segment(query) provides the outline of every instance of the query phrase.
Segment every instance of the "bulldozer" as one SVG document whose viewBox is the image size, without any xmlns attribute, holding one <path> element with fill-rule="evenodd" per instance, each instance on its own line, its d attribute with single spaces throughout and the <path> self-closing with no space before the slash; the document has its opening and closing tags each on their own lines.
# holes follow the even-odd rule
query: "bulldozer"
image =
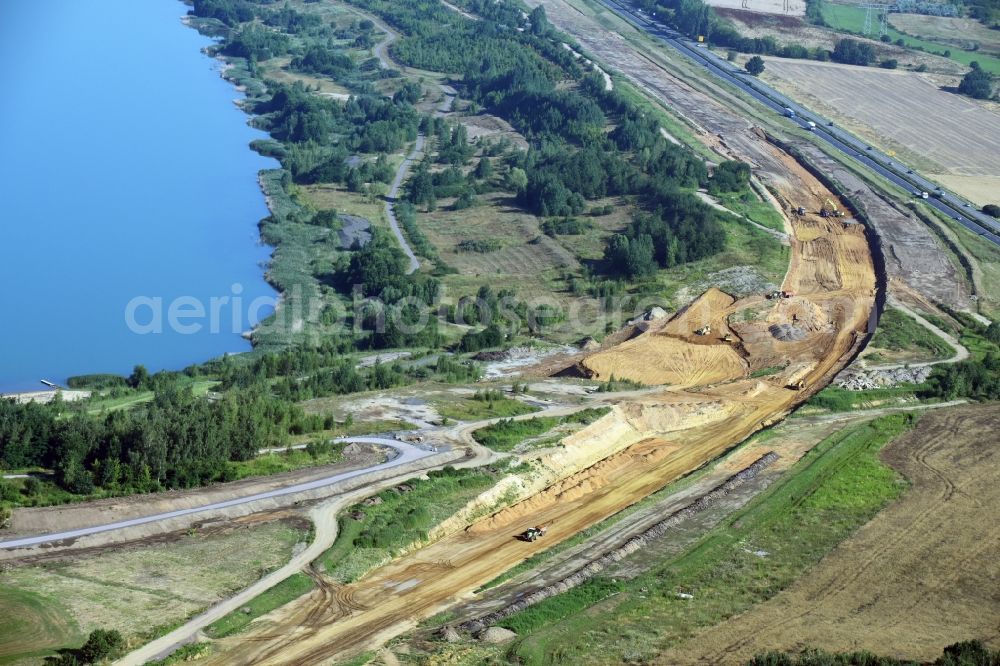
<svg viewBox="0 0 1000 666">
<path fill-rule="evenodd" d="M 695 330 L 694 332 L 696 335 L 703 336 L 707 335 L 711 333 L 711 325 L 707 325 L 702 327 Z"/>
<path fill-rule="evenodd" d="M 525 532 L 519 534 L 517 538 L 526 542 L 532 542 L 545 535 L 547 528 L 546 526 L 536 526 L 528 528 Z"/>
<path fill-rule="evenodd" d="M 793 382 L 788 385 L 788 388 L 799 391 L 805 388 L 805 384 L 804 380 L 798 380 Z"/>
</svg>

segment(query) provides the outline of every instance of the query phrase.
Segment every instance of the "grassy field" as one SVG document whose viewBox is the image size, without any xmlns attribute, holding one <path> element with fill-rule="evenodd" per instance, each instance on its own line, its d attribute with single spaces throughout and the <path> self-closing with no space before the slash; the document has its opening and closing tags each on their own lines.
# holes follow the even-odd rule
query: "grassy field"
<svg viewBox="0 0 1000 666">
<path fill-rule="evenodd" d="M 880 319 L 879 327 L 869 347 L 890 352 L 907 352 L 907 360 L 933 360 L 949 358 L 956 352 L 950 345 L 908 315 L 894 308 L 887 308 Z"/>
<path fill-rule="evenodd" d="M 516 421 L 512 420 L 504 420 L 477 430 L 472 434 L 476 441 L 496 451 L 511 451 L 527 441 L 547 433 L 560 426 L 586 425 L 596 420 L 608 412 L 609 408 L 602 409 L 586 409 L 565 417 L 538 417 Z M 559 435 L 532 442 L 532 448 L 539 448 L 556 443 L 577 428 L 560 429 Z"/>
<path fill-rule="evenodd" d="M 943 44 L 953 45 L 970 50 L 973 45 L 979 45 L 979 50 L 995 55 L 1000 54 L 1000 31 L 992 30 L 975 19 L 967 18 L 931 16 L 927 15 L 892 13 L 889 17 L 889 23 L 905 34 Z"/>
<path fill-rule="evenodd" d="M 903 490 L 898 475 L 877 460 L 879 448 L 911 427 L 909 417 L 891 416 L 843 431 L 823 441 L 778 482 L 685 553 L 630 581 L 600 576 L 579 587 L 528 609 L 501 623 L 522 636 L 507 655 L 521 663 L 616 663 L 648 660 L 701 627 L 712 625 L 767 599 L 791 583 Z M 679 591 L 694 595 L 692 599 L 678 599 Z"/>
<path fill-rule="evenodd" d="M 730 210 L 751 220 L 761 225 L 781 232 L 785 231 L 783 215 L 768 203 L 760 201 L 753 192 L 748 191 L 742 194 L 728 193 L 717 195 L 719 202 Z"/>
<path fill-rule="evenodd" d="M 787 270 L 790 253 L 788 247 L 781 244 L 770 235 L 745 223 L 727 219 L 722 222 L 727 234 L 726 249 L 720 254 L 669 269 L 659 271 L 656 276 L 659 292 L 667 299 L 676 299 L 678 308 L 713 285 L 725 290 L 735 289 L 735 285 L 729 285 L 717 275 L 721 271 L 735 267 L 746 267 L 747 272 L 756 276 L 758 281 L 769 281 L 775 284 L 780 284 Z"/>
<path fill-rule="evenodd" d="M 941 55 L 946 51 L 950 52 L 949 58 L 968 67 L 972 61 L 977 61 L 983 69 L 994 74 L 1000 74 L 1000 59 L 981 52 L 966 51 L 954 46 L 926 40 L 903 33 L 892 27 L 891 22 L 887 32 L 893 43 L 902 38 L 908 48 L 923 48 L 924 51 Z M 864 26 L 866 10 L 856 5 L 847 5 L 828 2 L 823 4 L 823 19 L 828 26 L 839 31 L 861 34 Z M 873 34 L 877 38 L 877 19 L 873 18 Z"/>
<path fill-rule="evenodd" d="M 338 534 L 335 544 L 316 560 L 321 570 L 338 582 L 351 582 L 398 554 L 400 549 L 425 539 L 430 529 L 452 515 L 497 481 L 497 477 L 491 470 L 481 468 L 456 470 L 447 469 L 428 473 L 428 479 L 411 479 L 398 487 L 381 492 L 371 501 L 349 507 L 340 517 Z"/>
<path fill-rule="evenodd" d="M 68 646 L 75 647 L 85 639 L 85 634 L 74 620 L 71 614 L 53 598 L 39 594 L 28 589 L 20 589 L 3 583 L 0 587 L 0 607 L 3 611 L 0 615 L 0 664 L 11 664 L 38 659 L 53 653 L 54 648 Z"/>
<path fill-rule="evenodd" d="M 495 418 L 507 418 L 538 411 L 538 408 L 528 405 L 523 402 L 500 395 L 490 394 L 490 399 L 478 399 L 474 397 L 451 400 L 436 404 L 435 408 L 442 417 L 459 421 L 474 421 Z"/>
<path fill-rule="evenodd" d="M 833 386 L 829 386 L 812 397 L 795 415 L 809 415 L 817 411 L 846 412 L 916 401 L 916 394 L 920 387 L 916 385 L 901 385 L 896 387 L 858 391 L 852 391 Z"/>
<path fill-rule="evenodd" d="M 311 591 L 315 585 L 312 579 L 302 573 L 296 573 L 250 601 L 245 607 L 249 612 L 242 609 L 234 611 L 208 626 L 204 632 L 211 638 L 220 638 L 240 632 L 255 619 Z"/>
<path fill-rule="evenodd" d="M 6 569 L 0 576 L 0 663 L 14 663 L 32 655 L 49 654 L 60 647 L 77 647 L 93 628 L 118 629 L 127 639 L 145 641 L 163 633 L 199 611 L 239 590 L 287 561 L 295 544 L 305 538 L 305 531 L 284 523 L 270 523 L 246 529 L 197 531 L 172 542 L 119 551 L 110 551 L 77 559 Z"/>
</svg>

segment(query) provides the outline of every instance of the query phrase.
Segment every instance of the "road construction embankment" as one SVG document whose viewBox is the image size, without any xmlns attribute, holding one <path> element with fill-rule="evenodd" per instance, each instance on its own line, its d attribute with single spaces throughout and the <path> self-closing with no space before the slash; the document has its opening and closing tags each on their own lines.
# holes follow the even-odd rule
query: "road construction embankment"
<svg viewBox="0 0 1000 666">
<path fill-rule="evenodd" d="M 664 536 L 668 530 L 695 515 L 712 507 L 734 490 L 757 476 L 760 472 L 779 458 L 775 452 L 768 452 L 746 468 L 730 477 L 723 483 L 685 507 L 672 513 L 666 518 L 558 582 L 540 589 L 523 597 L 516 602 L 482 617 L 463 623 L 461 629 L 474 633 L 493 625 L 531 606 L 579 585 L 607 568 Z"/>
</svg>

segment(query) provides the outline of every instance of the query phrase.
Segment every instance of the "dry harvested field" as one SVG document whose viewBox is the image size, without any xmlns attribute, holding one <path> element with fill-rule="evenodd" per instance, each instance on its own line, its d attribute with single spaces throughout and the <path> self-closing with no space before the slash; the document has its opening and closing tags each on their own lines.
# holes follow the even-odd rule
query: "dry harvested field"
<svg viewBox="0 0 1000 666">
<path fill-rule="evenodd" d="M 770 14 L 761 14 L 738 9 L 721 9 L 720 12 L 725 18 L 734 23 L 742 35 L 754 38 L 772 37 L 782 44 L 795 44 L 811 48 L 819 47 L 832 51 L 839 40 L 843 38 L 844 34 L 825 27 L 820 27 L 807 23 L 804 19 Z M 851 38 L 865 42 L 874 48 L 878 60 L 893 58 L 898 60 L 901 66 L 913 66 L 924 65 L 929 72 L 959 77 L 968 69 L 956 61 L 929 53 L 916 51 L 853 34 Z M 903 16 L 892 13 L 892 17 Z"/>
<path fill-rule="evenodd" d="M 1000 646 L 1000 603 L 996 582 L 1000 577 L 1000 529 L 990 517 L 1000 512 L 1000 489 L 995 479 L 1000 460 L 995 434 L 1000 418 L 1000 405 L 992 404 L 927 412 L 913 431 L 885 447 L 882 460 L 903 474 L 912 485 L 905 494 L 830 554 L 795 585 L 752 610 L 702 634 L 662 656 L 662 663 L 738 664 L 758 652 L 773 649 L 798 650 L 808 645 L 833 650 L 864 650 L 926 662 L 940 655 L 941 648 L 958 640 L 981 638 L 995 647 Z"/>
<path fill-rule="evenodd" d="M 726 9 L 740 9 L 750 12 L 800 17 L 805 15 L 805 0 L 707 0 L 707 4 L 716 7 Z"/>
<path fill-rule="evenodd" d="M 960 193 L 974 200 L 977 204 L 1000 203 L 1000 114 L 962 96 L 942 91 L 926 76 L 915 73 L 774 58 L 768 58 L 764 79 L 818 112 L 828 116 L 882 148 L 895 151 L 934 178 L 939 178 Z M 877 94 L 857 94 L 860 90 L 877 91 Z"/>
<path fill-rule="evenodd" d="M 995 54 L 1000 52 L 1000 31 L 991 30 L 978 21 L 970 18 L 941 17 L 912 14 L 891 13 L 888 18 L 891 25 L 901 31 L 914 36 L 933 41 L 952 44 L 967 49 L 977 44 L 982 51 Z"/>
</svg>

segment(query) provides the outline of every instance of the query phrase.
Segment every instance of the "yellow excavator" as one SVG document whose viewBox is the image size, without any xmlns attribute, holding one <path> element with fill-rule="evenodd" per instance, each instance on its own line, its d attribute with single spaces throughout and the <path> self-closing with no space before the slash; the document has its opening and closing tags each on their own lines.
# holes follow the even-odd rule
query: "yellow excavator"
<svg viewBox="0 0 1000 666">
<path fill-rule="evenodd" d="M 828 198 L 820 211 L 820 216 L 825 218 L 828 217 L 835 217 L 837 218 L 844 217 L 844 212 L 840 210 L 832 200 Z"/>
</svg>

